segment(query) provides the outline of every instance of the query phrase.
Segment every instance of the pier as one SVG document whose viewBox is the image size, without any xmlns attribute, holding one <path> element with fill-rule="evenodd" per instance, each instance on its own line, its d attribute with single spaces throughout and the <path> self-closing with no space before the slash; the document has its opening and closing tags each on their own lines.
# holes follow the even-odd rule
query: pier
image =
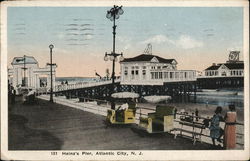
<svg viewBox="0 0 250 161">
<path fill-rule="evenodd" d="M 112 91 L 112 93 L 121 92 L 133 92 L 137 93 L 141 96 L 139 97 L 154 95 L 167 95 L 172 96 L 175 100 L 175 98 L 178 99 L 183 98 L 183 101 L 190 101 L 190 95 L 195 96 L 197 88 L 196 87 L 196 81 L 186 81 L 164 82 L 163 85 L 135 85 L 121 84 L 121 83 L 120 79 L 115 80 L 115 81 L 114 87 L 115 85 L 114 91 Z M 65 85 L 61 85 L 55 86 L 54 92 L 55 96 L 59 96 L 62 95 L 67 96 L 65 97 L 69 99 L 72 98 L 78 98 L 81 100 L 82 97 L 96 99 L 110 100 L 110 95 L 112 83 L 110 79 L 106 81 L 96 82 L 89 82 L 74 84 Z M 44 88 L 40 88 L 36 90 L 37 94 L 37 95 L 44 94 L 48 94 L 50 93 L 48 89 Z"/>
</svg>

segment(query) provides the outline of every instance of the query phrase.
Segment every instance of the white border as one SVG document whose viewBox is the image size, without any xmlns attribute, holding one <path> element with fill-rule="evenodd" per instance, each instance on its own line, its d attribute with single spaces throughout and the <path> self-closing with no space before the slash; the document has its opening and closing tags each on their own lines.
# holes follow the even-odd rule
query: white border
<svg viewBox="0 0 250 161">
<path fill-rule="evenodd" d="M 249 102 L 249 20 L 249 3 L 245 0 L 234 0 L 206 1 L 186 1 L 181 0 L 169 1 L 165 0 L 151 1 L 117 1 L 113 0 L 109 1 L 98 1 L 94 0 L 94 1 L 32 1 L 7 1 L 1 3 L 1 158 L 11 160 L 83 160 L 202 160 L 247 160 L 249 157 L 249 125 Z M 222 150 L 218 151 L 200 150 L 192 150 L 181 151 L 177 150 L 165 151 L 149 151 L 151 150 L 143 151 L 144 155 L 132 157 L 114 156 L 96 156 L 92 157 L 82 156 L 51 156 L 49 151 L 8 151 L 8 137 L 7 133 L 8 129 L 7 122 L 7 114 L 8 110 L 7 97 L 7 7 L 22 6 L 66 6 L 71 7 L 78 6 L 111 6 L 115 4 L 130 7 L 135 6 L 148 7 L 166 6 L 193 7 L 244 7 L 244 47 L 243 49 L 245 66 L 244 91 L 244 123 L 245 127 L 244 132 L 245 139 L 244 150 Z M 60 153 L 63 151 L 58 151 L 56 152 Z M 131 150 L 126 151 L 131 153 Z"/>
</svg>

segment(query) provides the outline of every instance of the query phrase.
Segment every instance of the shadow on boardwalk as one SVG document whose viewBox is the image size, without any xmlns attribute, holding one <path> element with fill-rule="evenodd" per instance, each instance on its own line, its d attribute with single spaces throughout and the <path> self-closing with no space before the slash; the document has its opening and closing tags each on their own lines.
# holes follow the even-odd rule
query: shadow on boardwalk
<svg viewBox="0 0 250 161">
<path fill-rule="evenodd" d="M 52 104 L 46 101 L 39 100 L 37 105 L 24 105 L 18 100 L 15 105 L 9 105 L 9 150 L 210 150 L 215 149 L 212 145 L 198 142 L 194 146 L 191 140 L 178 137 L 175 140 L 173 134 L 162 134 L 141 136 L 131 130 L 130 127 L 114 127 L 106 128 L 103 123 L 104 117 L 80 110 L 57 104 Z"/>
</svg>

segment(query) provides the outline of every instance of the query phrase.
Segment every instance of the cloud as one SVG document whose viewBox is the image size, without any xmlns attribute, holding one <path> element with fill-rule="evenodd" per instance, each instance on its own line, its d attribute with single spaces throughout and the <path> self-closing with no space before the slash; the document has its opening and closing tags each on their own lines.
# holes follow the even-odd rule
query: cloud
<svg viewBox="0 0 250 161">
<path fill-rule="evenodd" d="M 86 37 L 85 35 L 86 39 L 92 39 L 94 37 L 91 35 L 86 35 Z"/>
<path fill-rule="evenodd" d="M 203 42 L 198 41 L 194 39 L 187 35 L 181 35 L 180 37 L 176 42 L 177 48 L 178 46 L 184 49 L 188 49 L 201 47 L 203 46 Z"/>
<path fill-rule="evenodd" d="M 123 49 L 121 50 L 127 50 L 131 48 L 132 47 L 131 43 L 132 39 L 131 37 L 123 36 L 117 36 L 117 41 L 121 42 L 123 45 Z"/>
<path fill-rule="evenodd" d="M 145 44 L 151 43 L 158 44 L 159 44 L 167 42 L 171 42 L 170 43 L 173 41 L 169 39 L 164 35 L 156 35 L 140 43 Z"/>
<path fill-rule="evenodd" d="M 141 44 L 149 44 L 147 43 L 159 44 L 166 43 L 174 45 L 178 48 L 187 49 L 195 48 L 204 46 L 203 45 L 203 42 L 198 41 L 194 39 L 188 35 L 181 35 L 178 39 L 174 40 L 175 39 L 170 39 L 164 35 L 156 35 L 152 37 L 151 37 L 146 40 L 141 42 Z"/>
</svg>

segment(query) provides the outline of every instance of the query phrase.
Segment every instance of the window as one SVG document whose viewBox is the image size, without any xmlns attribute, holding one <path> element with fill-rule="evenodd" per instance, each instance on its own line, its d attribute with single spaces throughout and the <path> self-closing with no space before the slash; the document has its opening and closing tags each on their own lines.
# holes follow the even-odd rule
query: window
<svg viewBox="0 0 250 161">
<path fill-rule="evenodd" d="M 183 76 L 183 72 L 180 73 L 180 77 L 182 80 Z"/>
<path fill-rule="evenodd" d="M 155 72 L 155 79 L 158 79 L 158 72 Z"/>
<path fill-rule="evenodd" d="M 146 66 L 141 67 L 144 69 L 146 69 Z"/>
<path fill-rule="evenodd" d="M 170 72 L 170 78 L 173 78 L 173 72 Z"/>
<path fill-rule="evenodd" d="M 157 69 L 161 69 L 161 66 L 157 66 Z"/>
<path fill-rule="evenodd" d="M 143 79 L 147 78 L 146 77 L 146 70 L 142 70 Z"/>
<path fill-rule="evenodd" d="M 139 69 L 139 66 L 134 67 L 137 69 Z"/>
<path fill-rule="evenodd" d="M 164 72 L 164 78 L 168 78 L 168 72 Z"/>
<path fill-rule="evenodd" d="M 175 74 L 175 78 L 179 78 L 179 73 L 177 71 Z"/>
<path fill-rule="evenodd" d="M 155 66 L 151 66 L 151 69 L 155 69 Z"/>
<path fill-rule="evenodd" d="M 138 75 L 139 74 L 138 70 L 135 70 L 135 74 Z"/>
<path fill-rule="evenodd" d="M 124 75 L 128 75 L 128 71 L 126 69 L 124 72 Z"/>
<path fill-rule="evenodd" d="M 131 79 L 134 79 L 135 75 L 134 77 L 134 70 L 132 70 L 131 73 Z"/>
<path fill-rule="evenodd" d="M 187 78 L 187 72 L 184 73 L 184 78 Z M 207 76 L 207 71 L 206 74 Z"/>
<path fill-rule="evenodd" d="M 154 79 L 154 72 L 151 72 L 151 79 Z"/>
<path fill-rule="evenodd" d="M 162 79 L 162 72 L 159 72 L 159 79 Z"/>
</svg>

